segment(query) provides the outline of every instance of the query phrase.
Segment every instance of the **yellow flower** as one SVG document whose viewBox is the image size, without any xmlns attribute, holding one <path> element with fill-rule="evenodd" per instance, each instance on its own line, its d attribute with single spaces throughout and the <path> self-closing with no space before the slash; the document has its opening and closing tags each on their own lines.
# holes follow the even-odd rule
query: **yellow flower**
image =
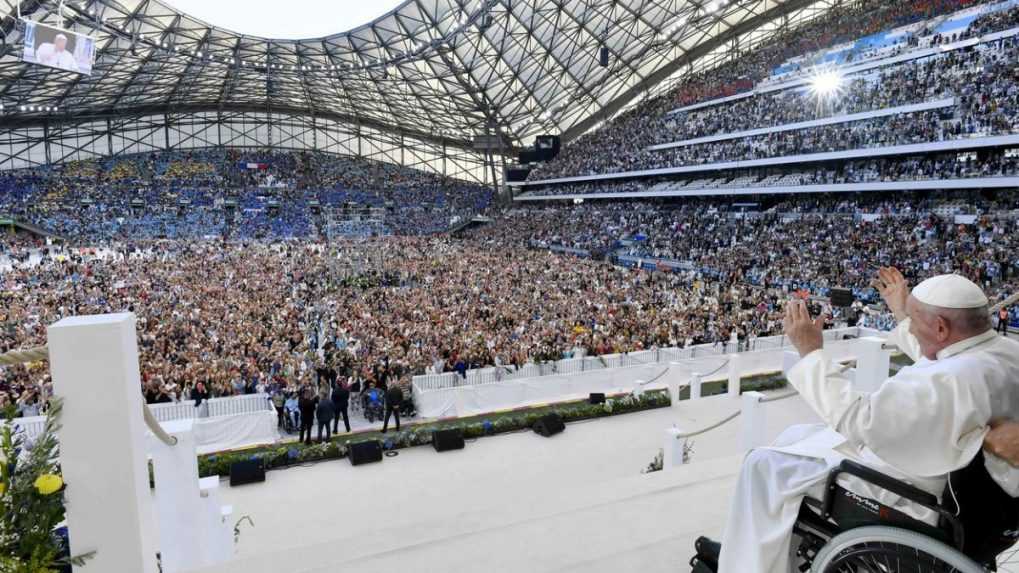
<svg viewBox="0 0 1019 573">
<path fill-rule="evenodd" d="M 60 476 L 52 474 L 45 474 L 40 476 L 35 480 L 34 485 L 41 495 L 49 495 L 58 492 L 63 486 L 63 481 Z"/>
<path fill-rule="evenodd" d="M 1 482 L 0 483 L 0 496 L 1 496 L 5 493 L 6 489 L 6 487 L 5 483 Z"/>
</svg>

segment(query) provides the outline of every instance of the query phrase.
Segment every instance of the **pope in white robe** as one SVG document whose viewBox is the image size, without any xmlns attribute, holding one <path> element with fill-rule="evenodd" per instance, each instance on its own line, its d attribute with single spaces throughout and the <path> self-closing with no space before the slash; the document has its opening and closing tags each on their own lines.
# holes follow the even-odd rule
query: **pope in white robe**
<svg viewBox="0 0 1019 573">
<path fill-rule="evenodd" d="M 789 303 L 784 329 L 802 357 L 788 373 L 788 380 L 825 423 L 790 427 L 771 447 L 754 450 L 744 460 L 723 537 L 718 572 L 723 573 L 789 573 L 795 570 L 793 528 L 802 501 L 807 495 L 821 499 L 828 472 L 848 457 L 941 497 L 949 473 L 967 466 L 980 450 L 992 420 L 1014 417 L 1019 410 L 1019 343 L 996 335 L 991 326 L 987 299 L 978 286 L 959 275 L 943 275 L 926 280 L 909 292 L 904 277 L 895 269 L 882 269 L 875 285 L 900 322 L 887 339 L 914 360 L 870 394 L 861 393 L 824 352 L 821 331 L 823 317 L 812 321 L 802 300 Z M 934 523 L 931 513 L 851 477 L 842 486 L 918 518 Z M 1007 463 L 988 453 L 985 462 L 992 477 L 1014 497 L 1019 497 L 1019 473 Z"/>
</svg>

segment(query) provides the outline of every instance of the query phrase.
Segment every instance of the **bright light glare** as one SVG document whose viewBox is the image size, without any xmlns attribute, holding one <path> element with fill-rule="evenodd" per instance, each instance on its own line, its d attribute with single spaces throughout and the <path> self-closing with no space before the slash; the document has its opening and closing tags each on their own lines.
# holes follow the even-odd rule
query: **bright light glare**
<svg viewBox="0 0 1019 573">
<path fill-rule="evenodd" d="M 818 98 L 829 98 L 837 95 L 841 90 L 843 83 L 843 76 L 836 70 L 828 70 L 813 75 L 810 81 L 810 89 Z"/>
</svg>

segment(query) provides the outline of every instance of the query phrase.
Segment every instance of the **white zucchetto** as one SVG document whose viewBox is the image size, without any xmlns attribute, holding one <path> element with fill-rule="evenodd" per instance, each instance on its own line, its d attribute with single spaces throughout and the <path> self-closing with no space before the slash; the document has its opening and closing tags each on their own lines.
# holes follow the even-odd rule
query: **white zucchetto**
<svg viewBox="0 0 1019 573">
<path fill-rule="evenodd" d="M 978 308 L 989 304 L 988 299 L 980 287 L 963 276 L 954 274 L 947 274 L 933 277 L 923 281 L 913 288 L 911 294 L 919 301 L 932 306 L 955 309 Z"/>
</svg>

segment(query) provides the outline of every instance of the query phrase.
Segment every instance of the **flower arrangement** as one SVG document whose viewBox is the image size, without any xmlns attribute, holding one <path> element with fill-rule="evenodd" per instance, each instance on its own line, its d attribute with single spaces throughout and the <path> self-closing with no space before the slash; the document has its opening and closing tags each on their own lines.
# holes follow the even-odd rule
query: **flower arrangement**
<svg viewBox="0 0 1019 573">
<path fill-rule="evenodd" d="M 62 404 L 59 399 L 50 399 L 44 430 L 30 445 L 13 422 L 15 415 L 13 407 L 4 412 L 6 423 L 0 429 L 0 573 L 54 573 L 67 569 L 72 565 L 83 565 L 92 554 L 70 557 L 65 527 L 58 529 L 65 516 L 64 495 L 65 486 L 58 464 L 58 446 L 56 434 L 60 427 L 59 420 Z"/>
</svg>

